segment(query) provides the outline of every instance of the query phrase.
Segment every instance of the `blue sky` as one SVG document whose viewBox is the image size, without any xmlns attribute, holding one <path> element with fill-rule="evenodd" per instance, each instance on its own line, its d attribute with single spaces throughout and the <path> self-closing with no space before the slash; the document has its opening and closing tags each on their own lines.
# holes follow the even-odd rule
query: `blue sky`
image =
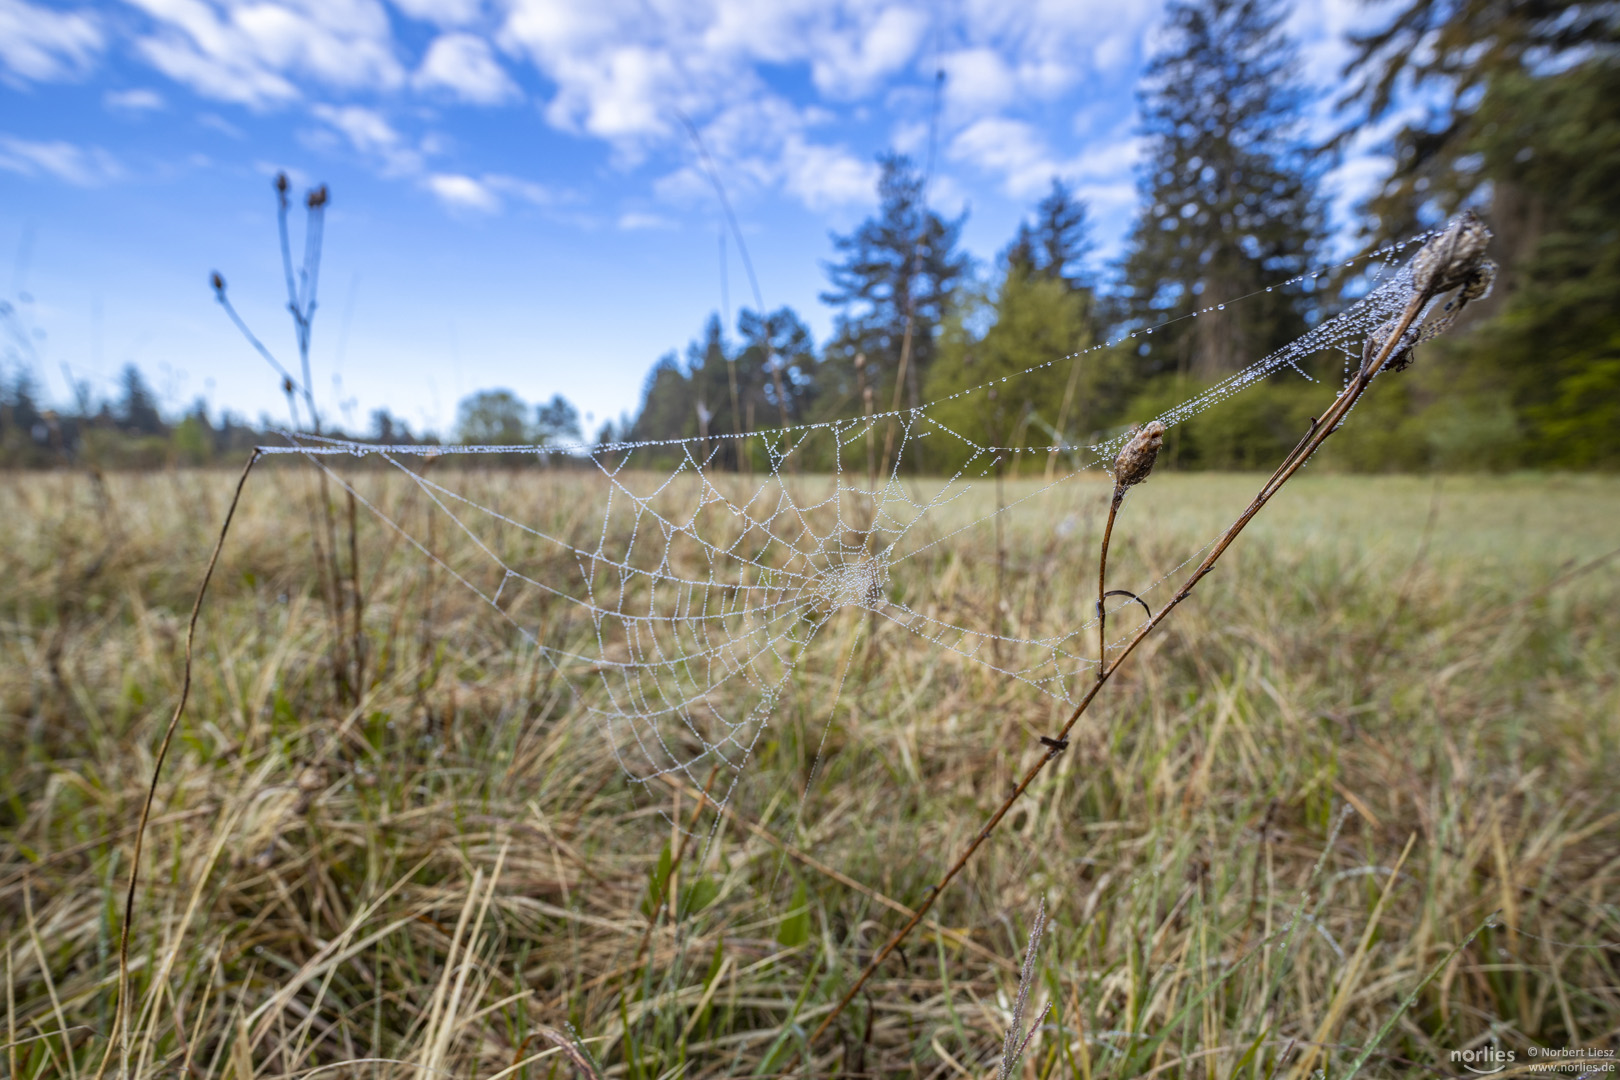
<svg viewBox="0 0 1620 1080">
<path fill-rule="evenodd" d="M 818 302 L 831 230 L 846 231 L 874 209 L 875 154 L 890 147 L 924 155 L 934 71 L 947 71 L 931 202 L 949 214 L 968 209 L 965 246 L 987 264 L 1057 174 L 1089 200 L 1104 256 L 1116 254 L 1134 206 L 1135 84 L 1160 26 L 1161 5 L 1093 0 L 946 3 L 706 0 L 146 0 L 88 4 L 0 0 L 0 287 L 34 336 L 34 373 L 52 400 L 69 401 L 68 373 L 107 395 L 122 364 L 139 364 L 171 410 L 202 396 L 215 408 L 285 418 L 279 385 L 214 304 L 207 274 L 220 270 L 241 313 L 286 364 L 296 359 L 276 249 L 272 175 L 285 168 L 299 188 L 325 181 L 332 191 L 312 358 L 316 399 L 326 417 L 358 430 L 373 408 L 387 407 L 418 429 L 449 430 L 457 400 L 478 388 L 506 386 L 532 402 L 561 392 L 600 421 L 636 407 L 646 370 L 663 352 L 683 347 L 722 300 L 719 208 L 679 117 L 696 123 L 734 202 L 768 307 L 791 303 L 824 339 L 834 314 Z M 1290 21 L 1309 79 L 1336 90 L 1345 30 L 1380 15 L 1353 0 L 1302 0 Z M 1384 169 L 1370 131 L 1329 179 L 1341 213 Z M 728 243 L 730 310 L 752 303 L 735 245 Z M 1327 93 L 1312 122 L 1327 130 Z"/>
</svg>

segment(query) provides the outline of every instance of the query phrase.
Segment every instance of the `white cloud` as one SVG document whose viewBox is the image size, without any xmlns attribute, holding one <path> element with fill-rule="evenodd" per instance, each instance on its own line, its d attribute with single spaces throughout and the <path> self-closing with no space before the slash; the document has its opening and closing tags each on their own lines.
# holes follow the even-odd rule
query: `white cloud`
<svg viewBox="0 0 1620 1080">
<path fill-rule="evenodd" d="M 779 98 L 764 94 L 755 99 L 733 103 L 700 127 L 702 142 L 731 197 L 748 197 L 762 190 L 779 189 L 815 211 L 872 201 L 878 167 L 843 147 L 812 141 L 811 132 L 821 118 L 817 109 L 799 109 Z M 661 198 L 684 205 L 714 199 L 712 183 L 691 152 L 689 163 L 658 180 L 654 189 Z"/>
<path fill-rule="evenodd" d="M 84 147 L 64 141 L 39 142 L 0 135 L 0 169 L 30 177 L 49 176 L 77 186 L 92 187 L 117 179 L 124 172 L 114 156 L 97 147 Z"/>
<path fill-rule="evenodd" d="M 455 210 L 469 210 L 484 213 L 495 213 L 501 209 L 500 199 L 486 184 L 470 176 L 455 174 L 433 174 L 424 179 L 424 186 L 445 205 Z"/>
<path fill-rule="evenodd" d="M 23 0 L 0 0 L 0 81 L 16 84 L 26 81 L 47 81 L 67 79 L 84 74 L 104 45 L 104 39 L 96 16 L 82 12 L 63 12 L 35 6 Z"/>
<path fill-rule="evenodd" d="M 153 18 L 157 28 L 137 41 L 139 52 L 162 72 L 207 96 L 259 108 L 296 99 L 313 86 L 349 90 L 391 90 L 404 83 L 404 71 L 396 57 L 388 16 L 378 0 L 285 0 L 278 2 L 243 0 L 128 0 Z"/>
<path fill-rule="evenodd" d="M 161 111 L 166 104 L 162 96 L 155 91 L 143 87 L 120 91 L 108 91 L 103 97 L 104 104 L 113 109 L 131 112 Z"/>
<path fill-rule="evenodd" d="M 955 51 L 942 57 L 939 64 L 946 73 L 945 93 L 952 108 L 975 116 L 986 109 L 996 109 L 1012 99 L 1017 89 L 1015 74 L 996 50 L 985 46 Z"/>
<path fill-rule="evenodd" d="M 1053 160 L 1048 147 L 1029 122 L 1003 117 L 987 117 L 974 122 L 951 141 L 948 153 L 951 160 L 971 163 L 982 170 L 1000 174 L 1008 194 L 1020 198 L 1027 198 L 1041 191 L 1061 169 Z"/>
<path fill-rule="evenodd" d="M 1147 147 L 1146 140 L 1137 135 L 1123 135 L 1110 142 L 1090 145 L 1080 154 L 1063 165 L 1062 173 L 1066 176 L 1100 179 L 1128 176 L 1141 159 Z"/>
<path fill-rule="evenodd" d="M 501 174 L 486 174 L 476 178 L 465 174 L 435 173 L 424 178 L 422 185 L 452 211 L 474 211 L 487 214 L 499 213 L 504 207 L 503 197 L 527 202 L 537 206 L 549 207 L 562 200 L 549 189 L 532 181 Z"/>
<path fill-rule="evenodd" d="M 665 230 L 677 228 L 676 222 L 656 214 L 634 211 L 629 211 L 621 215 L 618 221 L 618 227 L 622 230 L 630 231 L 647 230 Z"/>
<path fill-rule="evenodd" d="M 500 174 L 485 174 L 483 181 L 494 190 L 506 196 L 528 202 L 536 206 L 548 207 L 564 201 L 564 197 L 539 184 L 518 178 Z"/>
<path fill-rule="evenodd" d="M 836 207 L 867 202 L 873 198 L 879 170 L 874 162 L 857 157 L 841 147 L 811 144 L 799 135 L 786 140 L 781 158 L 783 187 L 812 210 L 823 211 Z"/>
<path fill-rule="evenodd" d="M 885 78 L 901 70 L 914 54 L 928 25 L 928 16 L 921 11 L 903 7 L 890 7 L 879 12 L 868 24 L 852 32 L 819 34 L 816 46 L 810 53 L 812 77 L 818 90 L 837 98 L 855 98 L 870 92 Z"/>
<path fill-rule="evenodd" d="M 445 33 L 434 40 L 412 81 L 418 89 L 443 90 L 468 103 L 492 105 L 520 96 L 518 88 L 496 60 L 487 42 L 476 36 L 464 33 Z"/>
<path fill-rule="evenodd" d="M 1135 56 L 1145 26 L 1158 17 L 1158 3 L 1122 6 L 1107 0 L 957 0 L 948 6 L 859 0 L 596 0 L 511 0 L 498 40 L 504 49 L 526 56 L 556 89 L 543 109 L 547 121 L 561 130 L 610 142 L 621 165 L 635 165 L 656 149 L 673 149 L 682 139 L 678 114 L 697 121 L 729 180 L 745 188 L 772 184 L 816 209 L 870 198 L 871 165 L 836 147 L 813 143 L 807 134 L 817 104 L 836 103 L 857 114 L 878 95 L 902 135 L 928 115 L 935 64 L 948 71 L 943 141 L 989 155 L 974 161 L 1019 197 L 1042 186 L 1055 169 L 1053 156 L 1030 124 L 1031 114 L 1088 81 L 1109 77 L 1106 93 L 1117 98 L 1117 67 Z M 778 85 L 774 72 L 781 68 L 807 70 L 820 101 L 805 102 Z M 688 170 L 678 170 L 657 182 L 665 197 L 688 197 L 702 186 Z M 775 133 L 740 124 L 744 138 L 727 140 L 738 115 L 770 116 Z"/>
<path fill-rule="evenodd" d="M 196 118 L 199 125 L 213 129 L 232 138 L 239 139 L 243 138 L 244 134 L 241 129 L 216 114 L 210 113 L 203 113 Z"/>
<path fill-rule="evenodd" d="M 375 160 L 387 175 L 414 175 L 422 170 L 425 160 L 424 151 L 412 146 L 378 111 L 361 106 L 334 106 L 322 104 L 312 107 L 313 114 L 345 137 L 351 146 L 363 155 Z"/>
</svg>

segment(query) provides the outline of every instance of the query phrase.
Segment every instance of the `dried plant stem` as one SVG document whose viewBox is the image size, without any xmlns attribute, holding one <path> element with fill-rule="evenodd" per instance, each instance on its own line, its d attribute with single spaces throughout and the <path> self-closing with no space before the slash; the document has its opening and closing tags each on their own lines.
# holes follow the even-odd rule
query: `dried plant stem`
<svg viewBox="0 0 1620 1080">
<path fill-rule="evenodd" d="M 1049 749 L 1032 765 L 917 908 L 915 915 L 890 938 L 810 1037 L 807 1045 L 814 1045 L 862 989 L 875 972 L 923 919 L 943 891 L 958 875 L 1044 768 L 1062 752 L 1070 733 L 1106 683 L 1144 639 L 1153 632 L 1192 591 L 1268 501 L 1293 476 L 1332 433 L 1364 391 L 1422 309 L 1430 294 L 1416 293 L 1375 356 L 1358 371 L 1324 415 L 1313 426 L 1170 600 L 1125 644 L 1117 658 L 1100 669 L 1098 679 L 1081 699 L 1056 737 L 1043 740 Z"/>
<path fill-rule="evenodd" d="M 1106 618 L 1106 576 L 1107 558 L 1112 530 L 1126 490 L 1116 485 L 1112 496 L 1101 543 L 1099 561 L 1097 612 L 1099 645 L 1097 679 L 1099 683 L 1104 679 L 1107 659 Z"/>
<path fill-rule="evenodd" d="M 160 744 L 136 831 L 119 946 L 119 968 L 116 1006 L 107 1048 L 95 1074 L 95 1080 L 101 1080 L 115 1052 L 123 1043 L 123 1024 L 127 1014 L 128 970 L 128 951 L 145 830 L 148 823 L 163 765 L 187 703 L 191 685 L 194 638 L 203 601 L 247 479 L 261 452 L 255 448 L 240 476 L 192 608 L 188 625 L 180 696 Z"/>
</svg>

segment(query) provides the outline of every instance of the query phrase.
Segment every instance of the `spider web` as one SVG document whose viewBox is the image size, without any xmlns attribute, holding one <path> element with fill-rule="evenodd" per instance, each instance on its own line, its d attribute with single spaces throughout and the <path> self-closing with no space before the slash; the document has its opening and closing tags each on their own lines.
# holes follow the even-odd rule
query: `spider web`
<svg viewBox="0 0 1620 1080">
<path fill-rule="evenodd" d="M 518 634 L 567 685 L 630 779 L 642 784 L 675 772 L 704 790 L 722 773 L 714 798 L 727 803 L 812 641 L 840 612 L 857 609 L 1057 701 L 1072 704 L 1095 677 L 1096 617 L 1027 637 L 1003 633 L 992 619 L 945 617 L 909 600 L 895 582 L 907 562 L 1003 515 L 1017 515 L 1082 477 L 1095 477 L 1110 464 L 1127 434 L 1094 444 L 1023 448 L 982 445 L 941 423 L 931 412 L 940 402 L 987 394 L 993 386 L 1083 355 L 1069 354 L 919 407 L 746 434 L 563 447 L 376 445 L 284 431 L 290 445 L 261 447 L 262 454 L 303 456 Z M 1367 334 L 1401 311 L 1411 294 L 1408 271 L 1392 271 L 1394 255 L 1419 238 L 1372 253 L 1368 294 L 1287 346 L 1160 414 L 1166 428 L 1184 422 L 1285 368 L 1327 349 L 1358 363 Z M 567 475 L 570 524 L 551 527 L 557 511 L 517 497 L 473 497 L 471 474 L 439 480 L 412 459 L 478 455 L 537 456 Z M 333 468 L 337 458 L 373 458 L 397 471 L 447 525 L 454 543 L 423 533 Z M 1047 481 L 987 514 L 974 514 L 971 496 L 1011 455 L 1044 451 L 1068 462 Z M 768 469 L 749 477 L 717 465 L 729 440 L 755 440 L 766 449 Z M 951 475 L 929 476 L 911 467 L 927 440 L 947 442 L 965 464 Z M 1146 598 L 1211 545 L 1213 538 L 1140 594 Z M 896 447 L 881 476 L 871 469 L 872 446 Z M 799 463 L 829 461 L 833 468 L 813 471 Z M 1322 276 L 1323 268 L 1287 284 Z"/>
</svg>

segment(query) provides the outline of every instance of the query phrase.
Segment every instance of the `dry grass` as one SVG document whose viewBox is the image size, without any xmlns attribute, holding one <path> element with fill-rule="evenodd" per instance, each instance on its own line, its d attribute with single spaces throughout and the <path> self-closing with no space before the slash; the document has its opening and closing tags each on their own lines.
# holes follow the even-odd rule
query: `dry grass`
<svg viewBox="0 0 1620 1080">
<path fill-rule="evenodd" d="M 1419 982 L 1495 910 L 1501 918 L 1444 965 L 1367 1061 L 1366 1071 L 1460 1073 L 1448 1053 L 1494 1040 L 1505 1049 L 1613 1041 L 1620 1026 L 1620 792 L 1620 560 L 1551 586 L 1620 537 L 1620 483 L 1604 478 L 1409 479 L 1308 476 L 1293 483 L 1158 637 L 1150 639 L 998 835 L 810 1061 L 815 1075 L 992 1076 L 1001 1060 L 1029 925 L 1043 896 L 1050 915 L 1025 1016 L 1053 1007 L 1020 1066 L 1028 1076 L 1284 1077 L 1344 1072 Z M 252 477 L 201 623 L 192 705 L 166 772 L 149 834 L 132 948 L 130 1076 L 568 1076 L 574 1067 L 545 1030 L 572 1030 L 605 1076 L 772 1074 L 998 802 L 1067 710 L 982 666 L 848 611 L 812 644 L 713 846 L 681 845 L 664 814 L 709 830 L 715 814 L 690 787 L 628 784 L 597 732 L 503 625 L 365 521 L 360 542 L 370 685 L 359 709 L 335 705 L 331 638 L 305 530 L 308 469 L 264 468 Z M 5 1070 L 17 1078 L 93 1075 L 112 1021 L 121 889 L 157 737 L 178 690 L 185 618 L 234 476 L 171 473 L 112 478 L 103 494 L 79 475 L 8 476 L 0 487 L 1 730 L 0 927 L 5 939 Z M 1074 484 L 1011 517 L 998 611 L 1012 628 L 1084 622 L 1108 488 Z M 1168 476 L 1133 494 L 1110 553 L 1110 583 L 1151 582 L 1217 533 L 1254 490 L 1255 477 Z M 995 535 L 988 524 L 900 568 L 893 586 L 917 606 L 988 619 L 997 614 Z M 460 475 L 452 483 L 560 530 L 580 529 L 578 475 Z M 402 485 L 367 480 L 409 512 Z M 968 521 L 991 505 L 952 508 Z"/>
</svg>

